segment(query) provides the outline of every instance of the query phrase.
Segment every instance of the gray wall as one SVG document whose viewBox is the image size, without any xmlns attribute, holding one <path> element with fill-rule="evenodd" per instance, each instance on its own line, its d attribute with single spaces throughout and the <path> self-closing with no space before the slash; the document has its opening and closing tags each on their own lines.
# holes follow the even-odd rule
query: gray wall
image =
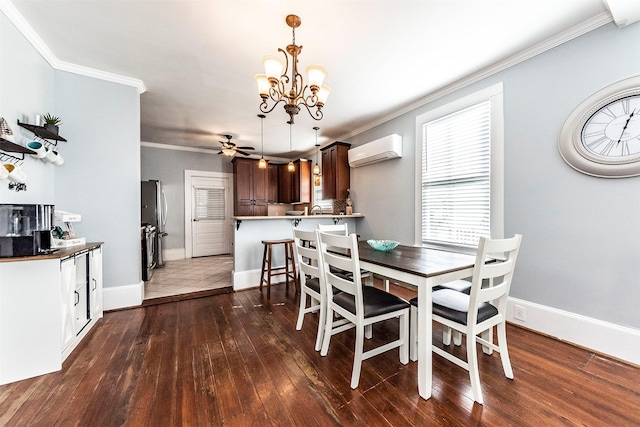
<svg viewBox="0 0 640 427">
<path fill-rule="evenodd" d="M 67 142 L 61 148 L 66 163 L 55 170 L 55 204 L 58 209 L 82 214 L 82 222 L 74 226 L 77 234 L 86 237 L 88 241 L 103 241 L 103 278 L 105 287 L 135 284 L 141 282 L 140 237 L 140 171 L 139 97 L 136 88 L 64 72 L 56 71 L 56 113 L 66 120 L 62 128 Z"/>
<path fill-rule="evenodd" d="M 395 236 L 405 242 L 412 243 L 414 238 L 415 119 L 417 115 L 499 82 L 504 82 L 505 147 L 505 236 L 523 233 L 523 243 L 510 296 L 625 326 L 640 328 L 640 183 L 640 177 L 621 179 L 594 178 L 577 172 L 564 163 L 557 150 L 558 136 L 565 119 L 580 102 L 604 86 L 640 73 L 640 22 L 621 29 L 610 24 L 372 129 L 348 140 L 355 146 L 394 133 L 403 135 L 403 158 L 351 170 L 351 184 L 356 210 L 366 215 L 357 228 L 363 238 Z"/>
<path fill-rule="evenodd" d="M 148 180 L 153 179 L 162 181 L 167 199 L 168 209 L 166 231 L 168 235 L 165 241 L 165 249 L 183 249 L 185 245 L 184 220 L 184 170 L 232 173 L 232 165 L 226 156 L 214 154 L 218 152 L 207 153 L 176 150 L 143 146 L 141 150 L 141 180 Z"/>
<path fill-rule="evenodd" d="M 103 262 L 104 287 L 110 287 L 136 284 L 141 282 L 139 225 L 140 221 L 139 150 L 139 96 L 135 88 L 54 70 L 28 42 L 4 15 L 0 13 L 1 48 L 0 53 L 0 115 L 8 119 L 19 143 L 28 142 L 33 136 L 14 125 L 17 119 L 33 123 L 35 115 L 48 112 L 61 116 L 63 122 L 59 133 L 69 141 L 59 143 L 58 147 L 65 160 L 64 166 L 57 167 L 27 156 L 23 165 L 28 175 L 28 189 L 24 192 L 7 191 L 6 183 L 0 184 L 0 203 L 53 203 L 59 209 L 82 214 L 83 220 L 75 228 L 78 235 L 86 237 L 90 241 L 104 241 Z"/>
</svg>

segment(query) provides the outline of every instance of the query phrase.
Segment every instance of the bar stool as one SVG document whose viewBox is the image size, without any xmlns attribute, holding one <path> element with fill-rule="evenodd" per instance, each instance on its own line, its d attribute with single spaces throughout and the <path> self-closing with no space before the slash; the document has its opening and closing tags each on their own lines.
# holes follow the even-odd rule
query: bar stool
<svg viewBox="0 0 640 427">
<path fill-rule="evenodd" d="M 296 287 L 296 294 L 299 292 L 294 258 L 293 239 L 283 239 L 281 240 L 263 240 L 262 243 L 264 247 L 261 273 L 260 288 L 262 292 L 263 283 L 266 283 L 267 289 L 267 297 L 270 298 L 270 288 L 272 284 L 271 280 L 273 276 L 285 275 L 286 289 L 289 290 L 289 280 L 291 279 Z M 272 268 L 272 245 L 283 245 L 284 249 L 285 263 L 283 267 Z"/>
</svg>

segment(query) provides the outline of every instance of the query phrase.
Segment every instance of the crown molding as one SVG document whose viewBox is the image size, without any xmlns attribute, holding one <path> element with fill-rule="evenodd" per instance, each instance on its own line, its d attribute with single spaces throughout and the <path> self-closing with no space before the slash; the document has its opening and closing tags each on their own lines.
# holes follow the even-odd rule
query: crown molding
<svg viewBox="0 0 640 427">
<path fill-rule="evenodd" d="M 461 89 L 518 64 L 594 30 L 613 21 L 612 15 L 608 12 L 601 13 L 553 37 L 522 51 L 442 88 L 438 89 L 419 99 L 396 110 L 392 113 L 338 137 L 336 140 L 343 140 L 351 138 L 395 118 Z"/>
<path fill-rule="evenodd" d="M 48 63 L 54 69 L 125 85 L 135 87 L 140 95 L 147 91 L 143 81 L 138 79 L 99 70 L 59 60 L 15 7 L 10 0 L 0 0 L 0 9 L 20 32 Z"/>
</svg>

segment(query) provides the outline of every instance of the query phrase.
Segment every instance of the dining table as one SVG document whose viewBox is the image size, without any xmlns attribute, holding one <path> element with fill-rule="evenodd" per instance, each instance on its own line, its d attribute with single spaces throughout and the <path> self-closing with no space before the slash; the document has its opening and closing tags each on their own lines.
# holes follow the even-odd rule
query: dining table
<svg viewBox="0 0 640 427">
<path fill-rule="evenodd" d="M 418 307 L 418 390 L 421 397 L 428 400 L 431 396 L 432 386 L 432 288 L 443 283 L 472 276 L 476 258 L 474 254 L 416 246 L 399 245 L 395 248 L 387 252 L 374 249 L 368 245 L 366 241 L 359 241 L 358 246 L 360 264 L 362 268 L 389 279 L 409 285 L 417 289 Z"/>
</svg>

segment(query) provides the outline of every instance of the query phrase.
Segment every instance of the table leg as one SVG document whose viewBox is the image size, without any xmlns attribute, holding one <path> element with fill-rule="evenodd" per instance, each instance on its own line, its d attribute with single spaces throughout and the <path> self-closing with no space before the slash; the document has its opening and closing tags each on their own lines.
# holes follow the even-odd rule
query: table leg
<svg viewBox="0 0 640 427">
<path fill-rule="evenodd" d="M 432 353 L 431 349 L 432 343 L 432 291 L 430 286 L 427 286 L 426 281 L 418 286 L 418 386 L 419 394 L 422 398 L 427 399 L 431 398 L 432 382 Z"/>
</svg>

